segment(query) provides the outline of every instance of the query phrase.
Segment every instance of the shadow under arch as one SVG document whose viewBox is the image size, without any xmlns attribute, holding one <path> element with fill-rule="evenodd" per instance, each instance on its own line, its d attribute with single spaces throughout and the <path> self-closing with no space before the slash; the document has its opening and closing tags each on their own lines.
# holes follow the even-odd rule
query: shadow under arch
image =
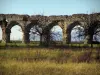
<svg viewBox="0 0 100 75">
<path fill-rule="evenodd" d="M 6 42 L 9 43 L 10 41 L 10 35 L 12 27 L 18 25 L 20 27 L 21 27 L 22 32 L 23 34 L 23 30 L 24 30 L 22 26 L 19 22 L 15 21 L 10 21 L 6 28 Z"/>
<path fill-rule="evenodd" d="M 100 28 L 100 21 L 96 20 L 98 21 L 95 21 L 91 22 L 89 26 L 87 31 L 88 39 L 88 43 L 91 44 L 98 44 L 98 41 L 93 41 L 93 35 L 94 35 L 99 32 L 100 32 L 100 29 L 99 31 L 95 31 L 99 28 Z"/>
<path fill-rule="evenodd" d="M 76 26 L 80 26 L 84 28 L 80 22 L 78 21 L 74 21 L 73 23 L 69 24 L 66 31 L 67 37 L 67 42 L 68 44 L 71 43 L 71 33 L 72 29 Z"/>
</svg>

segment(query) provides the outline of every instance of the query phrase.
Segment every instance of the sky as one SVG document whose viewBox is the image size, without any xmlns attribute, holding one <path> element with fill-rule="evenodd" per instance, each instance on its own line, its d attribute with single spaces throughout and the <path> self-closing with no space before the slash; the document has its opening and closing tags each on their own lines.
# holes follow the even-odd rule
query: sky
<svg viewBox="0 0 100 75">
<path fill-rule="evenodd" d="M 12 27 L 10 36 L 10 40 L 22 40 L 23 36 L 22 38 L 23 35 L 21 27 L 17 25 L 13 26 L 15 27 Z"/>
<path fill-rule="evenodd" d="M 96 12 L 100 12 L 100 7 L 99 9 L 100 5 L 100 0 L 0 0 L 0 13 L 10 14 L 14 13 L 12 14 L 25 14 L 32 15 L 36 14 L 51 15 L 70 15 L 80 13 L 87 13 Z"/>
<path fill-rule="evenodd" d="M 77 42 L 84 41 L 84 28 L 79 25 L 78 25 L 74 27 L 71 32 L 71 41 L 73 42 Z M 80 37 L 80 35 L 81 35 L 81 36 Z"/>
<path fill-rule="evenodd" d="M 36 15 L 48 15 L 46 16 L 53 15 L 70 15 L 74 14 L 83 13 L 89 14 L 95 12 L 100 12 L 100 0 L 0 0 L 0 14 L 21 14 Z M 10 35 L 16 36 L 15 33 L 17 33 L 16 28 L 18 31 L 18 27 L 16 26 L 15 25 L 14 33 L 13 33 Z M 2 31 L 0 28 L 0 40 L 2 37 Z M 22 39 L 18 37 L 17 37 L 17 39 Z M 20 35 L 18 34 L 17 34 L 18 36 Z M 14 37 L 11 38 L 14 39 Z"/>
</svg>

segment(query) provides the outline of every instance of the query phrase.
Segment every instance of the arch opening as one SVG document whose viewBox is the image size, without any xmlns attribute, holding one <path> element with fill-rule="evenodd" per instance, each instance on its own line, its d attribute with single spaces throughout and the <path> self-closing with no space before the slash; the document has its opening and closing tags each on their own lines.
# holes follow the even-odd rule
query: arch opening
<svg viewBox="0 0 100 75">
<path fill-rule="evenodd" d="M 63 34 L 62 29 L 59 25 L 57 25 L 53 26 L 50 30 L 50 41 L 53 42 L 57 43 L 58 42 L 62 42 L 63 38 Z"/>
<path fill-rule="evenodd" d="M 95 44 L 99 44 L 100 42 L 100 21 L 93 21 L 95 22 L 91 23 L 91 25 L 88 30 L 88 33 L 90 37 L 89 38 L 88 43 Z"/>
<path fill-rule="evenodd" d="M 40 33 L 38 31 L 40 28 L 36 25 L 35 25 L 31 27 L 29 33 L 29 40 L 32 41 L 40 41 Z M 38 30 L 37 31 L 37 29 L 38 29 Z"/>
<path fill-rule="evenodd" d="M 23 37 L 23 33 L 21 27 L 18 25 L 13 25 L 15 26 L 11 27 L 11 31 L 10 38 L 11 41 L 22 41 Z"/>
<path fill-rule="evenodd" d="M 84 32 L 85 34 L 84 29 L 82 26 L 78 25 L 77 25 L 73 27 L 71 31 L 71 42 L 74 43 L 83 43 L 85 38 Z"/>
<path fill-rule="evenodd" d="M 100 27 L 99 27 L 95 28 L 95 30 L 93 36 L 93 40 L 92 41 L 96 43 L 100 43 Z"/>
</svg>

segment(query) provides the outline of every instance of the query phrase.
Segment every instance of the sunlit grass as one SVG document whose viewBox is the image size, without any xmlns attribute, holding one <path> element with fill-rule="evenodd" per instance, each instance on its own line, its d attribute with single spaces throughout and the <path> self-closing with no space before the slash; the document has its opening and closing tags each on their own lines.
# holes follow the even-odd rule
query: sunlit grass
<svg viewBox="0 0 100 75">
<path fill-rule="evenodd" d="M 7 62 L 2 62 L 4 63 L 0 64 L 0 75 L 100 75 L 100 64 L 96 63 L 89 63 L 91 64 L 85 63 L 68 63 L 60 64 L 46 61 L 42 61 L 36 62 L 37 61 L 33 62 L 27 62 L 11 61 L 5 61 Z"/>
<path fill-rule="evenodd" d="M 17 49 L 12 49 L 0 50 L 0 75 L 100 75 L 100 64 L 97 60 L 96 58 L 97 56 L 97 50 L 95 49 L 92 50 L 92 54 L 91 55 L 87 54 L 90 53 L 91 49 L 86 50 L 84 49 L 75 50 L 69 49 L 59 49 L 51 48 L 53 49 L 49 48 L 32 48 L 34 49 L 30 48 L 21 48 Z M 90 58 L 90 59 L 88 63 L 87 59 Z"/>
</svg>

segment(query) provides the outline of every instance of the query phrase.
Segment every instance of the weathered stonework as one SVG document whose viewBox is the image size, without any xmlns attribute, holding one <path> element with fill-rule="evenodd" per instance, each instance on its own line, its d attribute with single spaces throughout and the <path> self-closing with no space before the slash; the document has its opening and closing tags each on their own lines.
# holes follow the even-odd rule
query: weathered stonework
<svg viewBox="0 0 100 75">
<path fill-rule="evenodd" d="M 33 27 L 34 25 L 38 25 L 43 28 L 43 35 L 42 32 L 40 37 L 42 42 L 42 39 L 44 40 L 48 40 L 47 42 L 51 41 L 50 40 L 49 36 L 50 30 L 53 26 L 58 25 L 62 28 L 63 32 L 63 44 L 70 43 L 71 39 L 71 32 L 72 28 L 76 26 L 77 25 L 79 25 L 83 27 L 86 31 L 85 30 L 86 34 L 85 36 L 87 37 L 85 43 L 89 43 L 90 39 L 91 41 L 91 37 L 93 38 L 92 34 L 88 32 L 90 31 L 88 30 L 91 26 L 94 27 L 96 26 L 93 26 L 95 22 L 99 22 L 98 24 L 100 27 L 100 13 L 95 13 L 93 14 L 74 14 L 70 16 L 66 15 L 62 15 L 58 16 L 54 15 L 55 16 L 49 16 L 35 15 L 30 16 L 28 15 L 9 14 L 0 14 L 0 25 L 2 29 L 2 42 L 6 42 L 4 43 L 10 42 L 10 37 L 11 29 L 14 25 L 18 25 L 22 28 L 23 36 L 23 41 L 21 42 L 25 43 L 29 43 L 29 32 L 32 26 Z M 46 37 L 46 39 L 44 39 L 43 38 L 45 35 Z"/>
</svg>

